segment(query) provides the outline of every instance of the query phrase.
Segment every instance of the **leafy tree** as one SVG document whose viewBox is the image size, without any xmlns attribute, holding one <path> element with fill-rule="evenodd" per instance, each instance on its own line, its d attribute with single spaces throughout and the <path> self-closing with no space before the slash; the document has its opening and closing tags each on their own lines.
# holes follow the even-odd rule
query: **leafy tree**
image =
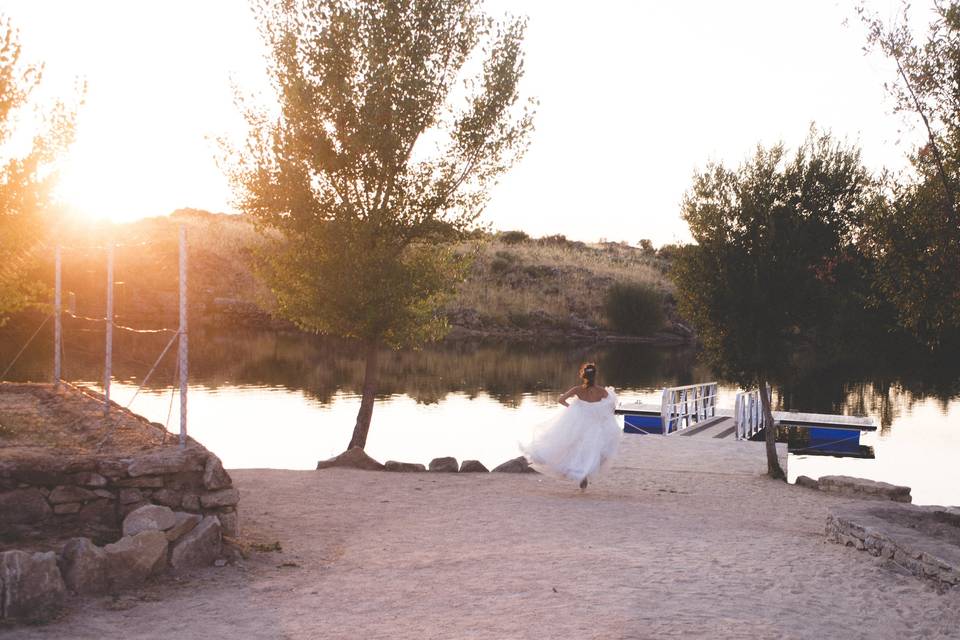
<svg viewBox="0 0 960 640">
<path fill-rule="evenodd" d="M 879 202 L 865 222 L 863 243 L 877 263 L 876 288 L 880 299 L 892 301 L 897 310 L 899 323 L 934 349 L 946 342 L 960 343 L 960 200 L 960 124 L 960 1 L 934 2 L 934 18 L 925 42 L 916 43 L 908 21 L 906 4 L 900 22 L 890 26 L 863 9 L 859 10 L 868 28 L 868 45 L 889 57 L 897 66 L 897 82 L 888 85 L 896 110 L 913 115 L 926 133 L 926 141 L 911 157 L 914 175 L 892 177 L 889 181 L 889 199 Z"/>
<path fill-rule="evenodd" d="M 789 377 L 802 362 L 797 354 L 823 346 L 838 296 L 835 274 L 852 250 L 852 235 L 869 194 L 871 182 L 860 162 L 859 153 L 835 143 L 829 136 L 812 132 L 804 144 L 789 159 L 782 145 L 758 149 L 754 157 L 734 171 L 715 163 L 697 175 L 683 202 L 683 215 L 697 244 L 681 248 L 673 269 L 681 312 L 696 325 L 710 363 L 718 373 L 746 388 L 759 387 L 767 425 L 774 424 L 767 384 Z M 767 472 L 774 477 L 785 477 L 776 457 L 774 428 L 766 429 Z"/>
<path fill-rule="evenodd" d="M 448 243 L 471 229 L 487 200 L 490 185 L 523 153 L 532 124 L 531 109 L 519 100 L 518 84 L 523 72 L 524 20 L 493 21 L 480 11 L 480 0 L 259 0 L 254 10 L 268 49 L 268 71 L 280 110 L 276 114 L 238 99 L 249 126 L 248 142 L 227 165 L 242 209 L 282 236 L 264 255 L 262 270 L 276 296 L 280 313 L 307 330 L 361 340 L 367 355 L 361 405 L 349 447 L 365 447 L 377 384 L 379 348 L 415 346 L 444 335 L 447 323 L 437 309 L 465 274 L 466 258 L 455 253 Z"/>
<path fill-rule="evenodd" d="M 34 265 L 38 244 L 50 227 L 45 217 L 50 211 L 51 192 L 56 179 L 53 164 L 57 157 L 74 139 L 74 112 L 60 101 L 43 110 L 31 96 L 41 82 L 42 70 L 40 66 L 23 61 L 19 34 L 9 18 L 0 15 L 0 324 L 12 313 L 37 301 L 43 295 L 43 287 L 28 275 Z"/>
<path fill-rule="evenodd" d="M 619 332 L 634 335 L 649 335 L 663 328 L 665 319 L 663 294 L 654 287 L 644 283 L 615 283 L 608 290 L 604 299 L 604 313 L 612 328 Z"/>
</svg>

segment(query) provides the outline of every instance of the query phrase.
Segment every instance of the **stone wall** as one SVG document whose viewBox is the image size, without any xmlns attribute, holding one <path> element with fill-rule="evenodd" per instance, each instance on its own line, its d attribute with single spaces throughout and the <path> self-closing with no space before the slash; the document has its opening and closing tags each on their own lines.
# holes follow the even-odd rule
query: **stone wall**
<svg viewBox="0 0 960 640">
<path fill-rule="evenodd" d="M 138 454 L 87 454 L 23 453 L 13 458 L 0 458 L 0 549 L 44 547 L 44 541 L 61 541 L 71 537 L 87 537 L 100 545 L 120 539 L 123 519 L 132 511 L 146 504 L 162 505 L 178 511 L 216 517 L 225 535 L 235 537 L 239 534 L 238 493 L 217 457 L 192 440 L 184 449 L 174 445 L 155 448 Z"/>
</svg>

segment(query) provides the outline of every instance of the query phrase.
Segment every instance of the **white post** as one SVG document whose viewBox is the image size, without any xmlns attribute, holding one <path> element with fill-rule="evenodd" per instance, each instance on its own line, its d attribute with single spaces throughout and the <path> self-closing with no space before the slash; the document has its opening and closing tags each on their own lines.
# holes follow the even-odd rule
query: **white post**
<svg viewBox="0 0 960 640">
<path fill-rule="evenodd" d="M 110 386 L 112 371 L 112 344 L 114 313 L 113 307 L 114 297 L 114 246 L 112 241 L 108 247 L 107 262 L 107 293 L 105 323 L 105 352 L 104 393 L 104 415 L 107 416 L 109 412 L 110 394 Z"/>
<path fill-rule="evenodd" d="M 181 225 L 179 229 L 179 319 L 180 323 L 179 334 L 178 354 L 180 367 L 179 375 L 180 383 L 180 424 L 179 443 L 181 447 L 185 446 L 187 435 L 188 352 L 187 309 L 187 243 L 185 226 Z"/>
<path fill-rule="evenodd" d="M 58 242 L 55 251 L 55 285 L 54 308 L 55 317 L 54 332 L 54 389 L 58 391 L 61 377 L 62 322 L 62 296 L 61 291 L 62 287 L 61 272 L 61 248 Z"/>
<path fill-rule="evenodd" d="M 662 392 L 661 409 L 662 431 L 662 435 L 666 435 L 669 433 L 670 421 L 669 396 L 670 391 L 665 387 Z"/>
</svg>

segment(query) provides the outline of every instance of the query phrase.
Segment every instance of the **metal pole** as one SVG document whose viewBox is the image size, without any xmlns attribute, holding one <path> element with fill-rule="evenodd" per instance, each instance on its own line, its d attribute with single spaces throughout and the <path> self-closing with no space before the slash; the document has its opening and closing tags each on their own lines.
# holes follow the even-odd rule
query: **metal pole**
<svg viewBox="0 0 960 640">
<path fill-rule="evenodd" d="M 62 286 L 61 273 L 61 247 L 57 243 L 55 251 L 55 282 L 54 311 L 55 315 L 54 336 L 54 389 L 58 391 L 60 381 L 62 376 L 61 371 L 62 366 L 61 357 L 62 331 L 62 297 L 61 290 Z"/>
<path fill-rule="evenodd" d="M 181 225 L 179 229 L 179 321 L 180 319 L 178 354 L 180 368 L 179 372 L 180 384 L 180 424 L 179 443 L 182 448 L 186 445 L 187 433 L 188 358 L 187 303 L 187 239 L 185 226 Z"/>
<path fill-rule="evenodd" d="M 104 416 L 109 414 L 111 372 L 112 366 L 112 343 L 114 312 L 113 308 L 114 296 L 114 246 L 112 242 L 108 247 L 107 260 L 107 295 L 105 321 L 105 351 L 104 396 Z"/>
</svg>

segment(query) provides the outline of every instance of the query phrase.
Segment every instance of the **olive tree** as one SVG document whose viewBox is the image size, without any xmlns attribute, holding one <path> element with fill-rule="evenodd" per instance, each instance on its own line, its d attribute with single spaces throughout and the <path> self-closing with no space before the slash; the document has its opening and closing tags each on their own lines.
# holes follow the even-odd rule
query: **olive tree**
<svg viewBox="0 0 960 640">
<path fill-rule="evenodd" d="M 474 227 L 496 179 L 524 153 L 532 123 L 531 103 L 520 99 L 517 85 L 523 73 L 524 20 L 494 21 L 481 11 L 479 0 L 261 0 L 253 6 L 267 49 L 267 68 L 277 109 L 242 97 L 237 101 L 249 125 L 246 144 L 230 153 L 228 167 L 240 208 L 279 237 L 264 254 L 260 269 L 276 296 L 279 313 L 308 331 L 360 340 L 366 355 L 362 400 L 349 447 L 365 447 L 377 385 L 378 355 L 382 347 L 414 347 L 444 335 L 447 323 L 438 308 L 465 274 L 468 259 L 452 250 L 452 242 Z"/>
</svg>

